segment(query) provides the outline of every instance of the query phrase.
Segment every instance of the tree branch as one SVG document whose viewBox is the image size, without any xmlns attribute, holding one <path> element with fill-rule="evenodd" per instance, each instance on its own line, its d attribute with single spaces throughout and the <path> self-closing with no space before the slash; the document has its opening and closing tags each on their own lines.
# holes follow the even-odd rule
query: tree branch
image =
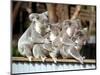
<svg viewBox="0 0 100 75">
<path fill-rule="evenodd" d="M 49 22 L 52 23 L 56 23 L 57 21 L 56 9 L 56 5 L 54 4 L 47 4 L 47 8 L 48 12 L 49 16 L 48 14 L 49 20 Z"/>
<path fill-rule="evenodd" d="M 76 9 L 73 15 L 72 14 L 71 20 L 76 19 L 77 16 L 79 15 L 81 7 L 82 6 L 78 5 L 77 4 Z"/>
</svg>

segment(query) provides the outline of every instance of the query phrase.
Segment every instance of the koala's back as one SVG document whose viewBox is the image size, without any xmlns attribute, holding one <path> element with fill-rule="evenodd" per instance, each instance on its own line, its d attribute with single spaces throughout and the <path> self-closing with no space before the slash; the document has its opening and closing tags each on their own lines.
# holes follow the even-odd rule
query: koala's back
<svg viewBox="0 0 100 75">
<path fill-rule="evenodd" d="M 22 35 L 18 41 L 18 43 L 20 43 L 24 41 L 28 40 L 28 39 L 31 35 L 31 31 L 30 26 Z"/>
</svg>

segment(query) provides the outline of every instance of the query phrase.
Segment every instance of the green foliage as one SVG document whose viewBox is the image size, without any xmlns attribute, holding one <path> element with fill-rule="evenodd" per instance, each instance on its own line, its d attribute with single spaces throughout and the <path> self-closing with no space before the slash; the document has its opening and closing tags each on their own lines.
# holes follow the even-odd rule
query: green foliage
<svg viewBox="0 0 100 75">
<path fill-rule="evenodd" d="M 28 28 L 30 25 L 31 23 L 28 19 L 24 24 L 25 28 Z"/>
<path fill-rule="evenodd" d="M 18 48 L 16 47 L 12 47 L 12 56 L 15 57 L 13 56 L 20 57 L 21 56 L 19 52 L 18 53 Z"/>
</svg>

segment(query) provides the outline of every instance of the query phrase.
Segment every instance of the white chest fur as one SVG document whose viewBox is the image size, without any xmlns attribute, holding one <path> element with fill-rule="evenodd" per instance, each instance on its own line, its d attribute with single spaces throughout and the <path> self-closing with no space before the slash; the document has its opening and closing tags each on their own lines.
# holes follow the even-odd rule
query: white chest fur
<svg viewBox="0 0 100 75">
<path fill-rule="evenodd" d="M 72 29 L 69 27 L 66 31 L 68 35 L 68 36 L 72 36 Z"/>
<path fill-rule="evenodd" d="M 40 22 L 36 21 L 35 26 L 36 33 L 37 32 L 41 34 L 41 30 L 42 24 Z"/>
<path fill-rule="evenodd" d="M 51 31 L 50 36 L 50 40 L 53 42 L 56 38 L 56 37 Z"/>
</svg>

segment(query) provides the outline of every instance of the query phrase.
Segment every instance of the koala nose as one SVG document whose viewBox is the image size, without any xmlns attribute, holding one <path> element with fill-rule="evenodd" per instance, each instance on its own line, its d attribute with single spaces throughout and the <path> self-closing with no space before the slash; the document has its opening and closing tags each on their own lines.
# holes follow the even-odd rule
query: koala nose
<svg viewBox="0 0 100 75">
<path fill-rule="evenodd" d="M 33 21 L 33 24 L 35 24 L 35 21 Z"/>
</svg>

